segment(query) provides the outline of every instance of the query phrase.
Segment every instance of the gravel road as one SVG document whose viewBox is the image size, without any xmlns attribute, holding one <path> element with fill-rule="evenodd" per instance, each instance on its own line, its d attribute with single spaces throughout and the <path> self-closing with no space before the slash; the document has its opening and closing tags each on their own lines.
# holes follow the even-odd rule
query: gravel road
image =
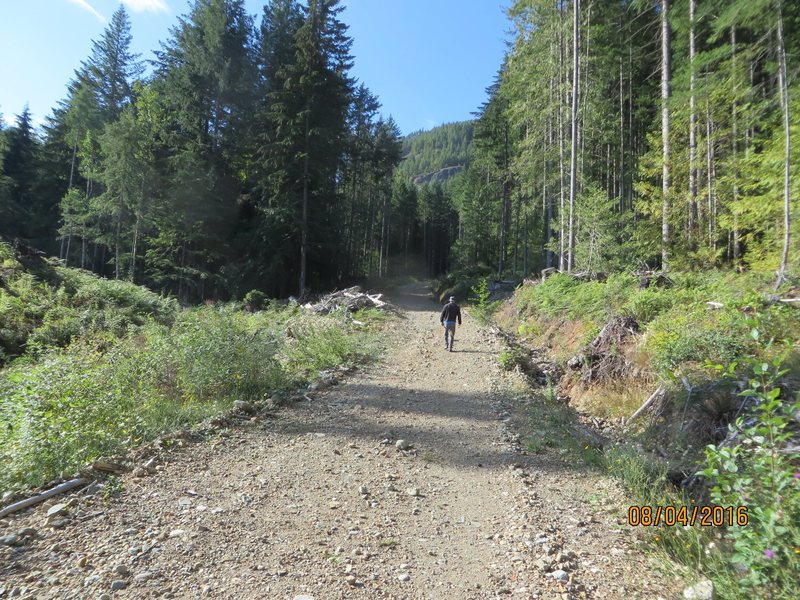
<svg viewBox="0 0 800 600">
<path fill-rule="evenodd" d="M 445 352 L 437 309 L 420 285 L 404 287 L 394 298 L 404 313 L 390 328 L 387 354 L 380 362 L 343 379 L 338 385 L 308 393 L 310 399 L 279 410 L 273 418 L 253 421 L 161 455 L 158 473 L 145 477 L 123 476 L 123 492 L 107 500 L 100 494 L 67 496 L 0 522 L 0 536 L 17 535 L 12 544 L 0 545 L 0 598 L 267 598 L 295 600 L 359 599 L 608 598 L 674 598 L 683 587 L 657 571 L 624 520 L 627 501 L 614 482 L 601 473 L 568 464 L 555 453 L 531 455 L 519 445 L 532 425 L 520 400 L 506 392 L 521 383 L 497 368 L 498 342 L 466 314 L 452 353 Z M 61 516 L 46 523 L 46 513 L 56 502 L 69 503 Z"/>
</svg>

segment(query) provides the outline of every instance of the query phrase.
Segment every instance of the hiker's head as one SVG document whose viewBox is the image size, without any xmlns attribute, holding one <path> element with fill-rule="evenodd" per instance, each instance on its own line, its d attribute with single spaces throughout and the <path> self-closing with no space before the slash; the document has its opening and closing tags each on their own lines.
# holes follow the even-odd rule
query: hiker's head
<svg viewBox="0 0 800 600">
<path fill-rule="evenodd" d="M 449 298 L 449 302 L 451 303 L 455 303 L 456 299 L 454 296 L 452 296 Z"/>
</svg>

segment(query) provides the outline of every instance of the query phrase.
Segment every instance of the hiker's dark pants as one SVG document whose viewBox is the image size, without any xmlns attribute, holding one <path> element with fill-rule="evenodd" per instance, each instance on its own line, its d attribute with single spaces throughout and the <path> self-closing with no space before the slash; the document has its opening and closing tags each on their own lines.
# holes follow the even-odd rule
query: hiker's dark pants
<svg viewBox="0 0 800 600">
<path fill-rule="evenodd" d="M 444 321 L 444 327 L 445 347 L 452 349 L 454 338 L 456 326 L 456 321 Z"/>
</svg>

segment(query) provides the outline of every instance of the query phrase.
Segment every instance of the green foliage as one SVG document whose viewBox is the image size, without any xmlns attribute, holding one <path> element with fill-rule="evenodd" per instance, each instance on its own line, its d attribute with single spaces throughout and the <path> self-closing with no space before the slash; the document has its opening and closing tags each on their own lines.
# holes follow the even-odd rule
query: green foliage
<svg viewBox="0 0 800 600">
<path fill-rule="evenodd" d="M 747 387 L 741 394 L 752 408 L 729 426 L 731 443 L 707 446 L 699 473 L 709 485 L 708 498 L 704 503 L 733 508 L 734 519 L 744 514 L 737 507 L 746 507 L 747 524 L 727 525 L 721 534 L 702 526 L 661 527 L 651 539 L 675 560 L 712 578 L 719 597 L 746 600 L 752 598 L 794 598 L 800 566 L 798 551 L 800 547 L 800 477 L 797 466 L 800 455 L 792 444 L 800 400 L 786 397 L 781 381 L 788 371 L 782 368 L 788 356 L 787 347 L 777 354 L 773 338 L 767 341 L 762 317 L 746 320 L 751 341 L 762 358 L 745 358 L 752 370 Z M 610 448 L 605 455 L 607 470 L 623 483 L 637 505 L 685 507 L 689 515 L 699 501 L 678 493 L 666 482 L 667 463 L 654 460 L 634 445 L 623 445 Z M 736 362 L 724 367 L 718 364 L 713 367 L 720 377 L 738 379 Z"/>
<path fill-rule="evenodd" d="M 737 435 L 734 445 L 719 447 L 712 444 L 705 449 L 705 462 L 700 472 L 711 485 L 710 498 L 716 504 L 727 506 L 747 506 L 748 524 L 729 528 L 725 532 L 732 545 L 731 561 L 735 567 L 745 573 L 737 578 L 743 597 L 791 598 L 795 592 L 800 569 L 800 473 L 798 469 L 800 454 L 789 442 L 793 435 L 793 421 L 800 408 L 800 399 L 785 398 L 778 384 L 779 378 L 787 373 L 781 369 L 785 354 L 780 354 L 770 362 L 752 361 L 753 373 L 747 389 L 740 393 L 754 403 L 753 416 L 740 417 L 729 429 Z M 734 366 L 726 371 L 733 374 Z M 760 333 L 756 327 L 754 337 Z"/>
<path fill-rule="evenodd" d="M 267 298 L 265 294 L 259 290 L 252 290 L 244 295 L 243 302 L 246 308 L 252 312 L 262 310 L 266 305 Z"/>
<path fill-rule="evenodd" d="M 108 280 L 84 271 L 45 264 L 39 271 L 31 271 L 22 267 L 7 244 L 0 242 L 0 249 L 5 257 L 0 272 L 6 284 L 0 290 L 0 346 L 4 354 L 3 361 L 22 354 L 42 352 L 54 347 L 64 346 L 77 337 L 94 332 L 104 332 L 123 337 L 131 327 L 139 327 L 151 321 L 169 325 L 175 319 L 177 304 L 174 300 L 155 294 L 144 288 L 121 281 Z"/>
<path fill-rule="evenodd" d="M 274 393 L 304 385 L 320 371 L 350 361 L 364 359 L 377 353 L 377 338 L 356 331 L 342 315 L 323 317 L 306 315 L 296 308 L 270 309 L 255 314 L 241 313 L 228 308 L 205 307 L 180 312 L 172 326 L 151 322 L 119 339 L 109 333 L 99 333 L 74 340 L 65 350 L 51 350 L 42 354 L 38 362 L 19 361 L 0 374 L 0 394 L 5 399 L 0 406 L 0 490 L 40 484 L 62 472 L 69 474 L 100 455 L 118 453 L 173 429 L 190 425 L 231 406 L 236 399 L 257 402 Z"/>
<path fill-rule="evenodd" d="M 658 504 L 663 498 L 663 490 L 666 473 L 666 465 L 662 462 L 656 461 L 650 458 L 639 448 L 629 445 L 614 445 L 605 452 L 605 466 L 609 473 L 620 480 L 630 495 L 642 504 Z"/>
<path fill-rule="evenodd" d="M 746 352 L 749 346 L 746 335 L 746 329 L 742 326 L 740 316 L 732 310 L 711 311 L 701 304 L 688 308 L 665 312 L 650 323 L 645 349 L 650 353 L 652 366 L 661 373 L 674 370 L 684 363 L 704 364 L 708 360 L 714 362 L 731 362 Z"/>
<path fill-rule="evenodd" d="M 624 268 L 631 258 L 630 251 L 620 240 L 619 232 L 624 229 L 626 215 L 622 214 L 615 210 L 618 200 L 609 198 L 605 191 L 593 184 L 578 196 L 575 216 L 577 223 L 574 261 L 576 270 L 589 272 L 593 274 L 601 272 L 617 271 Z M 552 240 L 550 247 L 554 252 L 558 251 L 557 240 Z"/>
<path fill-rule="evenodd" d="M 686 496 L 675 491 L 666 479 L 668 463 L 655 459 L 640 448 L 631 444 L 620 444 L 607 449 L 604 454 L 604 463 L 606 471 L 619 480 L 631 498 L 631 504 L 637 506 L 674 506 L 678 512 L 686 508 L 687 516 L 692 514 L 694 503 Z M 705 574 L 712 575 L 725 568 L 713 541 L 713 534 L 699 526 L 685 526 L 681 525 L 657 528 L 649 537 L 654 546 L 663 549 L 672 559 L 693 569 L 702 568 Z"/>
<path fill-rule="evenodd" d="M 479 266 L 469 269 L 453 270 L 448 272 L 443 275 L 433 283 L 433 293 L 435 298 L 440 302 L 444 302 L 451 296 L 456 297 L 457 302 L 463 302 L 468 301 L 473 298 L 473 288 L 486 278 L 491 272 L 490 268 L 483 266 Z"/>
<path fill-rule="evenodd" d="M 636 277 L 626 274 L 613 274 L 604 282 L 583 282 L 566 275 L 556 274 L 540 284 L 520 288 L 515 294 L 513 302 L 522 323 L 566 319 L 589 325 L 586 343 L 610 317 L 620 314 L 634 316 L 644 333 L 642 346 L 651 369 L 662 377 L 691 365 L 702 366 L 708 361 L 716 363 L 734 361 L 756 350 L 753 340 L 748 336 L 749 328 L 742 318 L 742 314 L 758 309 L 762 311 L 761 323 L 765 330 L 778 341 L 793 342 L 800 325 L 800 317 L 794 309 L 765 302 L 765 296 L 772 293 L 769 275 L 743 275 L 723 271 L 671 273 L 674 286 L 670 288 L 651 287 L 640 290 Z M 713 309 L 706 303 L 713 300 L 724 305 L 719 309 Z"/>
<path fill-rule="evenodd" d="M 515 296 L 515 302 L 522 314 L 546 317 L 558 317 L 603 322 L 619 311 L 619 307 L 635 292 L 636 281 L 632 276 L 625 274 L 613 274 L 604 282 L 593 281 L 582 282 L 565 274 L 555 274 L 541 284 L 523 287 Z"/>
<path fill-rule="evenodd" d="M 567 405 L 557 400 L 556 388 L 550 382 L 537 397 L 526 399 L 526 411 L 533 429 L 525 440 L 528 451 L 537 454 L 556 451 L 573 466 L 595 468 L 602 467 L 602 455 L 593 441 L 585 436 L 577 422 L 575 414 Z"/>
<path fill-rule="evenodd" d="M 675 300 L 673 295 L 668 292 L 659 288 L 654 287 L 642 290 L 638 293 L 634 294 L 622 309 L 624 313 L 636 319 L 641 326 L 651 322 L 659 315 L 665 312 L 671 308 Z"/>
<path fill-rule="evenodd" d="M 508 347 L 502 349 L 498 357 L 498 363 L 503 370 L 510 371 L 520 364 L 521 357 L 521 351 L 517 348 L 506 348 Z"/>
<path fill-rule="evenodd" d="M 477 318 L 479 322 L 485 324 L 489 323 L 493 315 L 497 310 L 502 302 L 498 301 L 490 301 L 491 293 L 488 288 L 488 279 L 482 278 L 477 285 L 471 288 L 472 295 L 474 299 L 472 314 Z"/>
<path fill-rule="evenodd" d="M 413 181 L 421 184 L 444 180 L 452 176 L 452 172 L 464 168 L 468 161 L 469 148 L 472 142 L 474 123 L 470 121 L 461 121 L 438 126 L 430 130 L 412 133 L 405 137 L 402 151 L 403 161 L 397 170 L 396 176 L 403 181 Z"/>
<path fill-rule="evenodd" d="M 541 330 L 537 323 L 531 319 L 520 324 L 517 331 L 517 334 L 523 337 L 540 335 Z"/>
</svg>

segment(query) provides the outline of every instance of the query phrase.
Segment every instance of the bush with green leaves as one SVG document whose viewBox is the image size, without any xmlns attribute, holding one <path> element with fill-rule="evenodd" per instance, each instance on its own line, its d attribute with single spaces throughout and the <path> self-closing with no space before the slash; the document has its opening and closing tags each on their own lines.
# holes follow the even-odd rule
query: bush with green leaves
<svg viewBox="0 0 800 600">
<path fill-rule="evenodd" d="M 489 268 L 484 266 L 477 266 L 470 269 L 452 271 L 444 275 L 433 283 L 433 292 L 437 301 L 445 301 L 451 296 L 455 296 L 458 302 L 466 302 L 472 298 L 472 288 L 479 284 L 480 281 L 489 277 L 493 271 Z"/>
<path fill-rule="evenodd" d="M 743 590 L 743 597 L 795 598 L 800 577 L 800 451 L 790 441 L 795 434 L 796 421 L 800 412 L 800 399 L 786 397 L 777 382 L 787 371 L 782 369 L 784 353 L 769 362 L 755 361 L 748 388 L 741 393 L 754 403 L 752 413 L 737 420 L 729 429 L 736 435 L 734 444 L 721 447 L 710 444 L 705 451 L 705 464 L 699 473 L 711 484 L 710 497 L 714 504 L 726 506 L 747 506 L 748 525 L 728 527 L 725 534 L 732 547 L 733 570 L 741 574 L 734 578 Z M 730 367 L 727 372 L 732 375 L 736 368 Z"/>
<path fill-rule="evenodd" d="M 243 302 L 246 309 L 252 312 L 261 310 L 265 308 L 268 300 L 266 294 L 259 290 L 252 290 L 244 295 Z"/>
<path fill-rule="evenodd" d="M 484 278 L 471 288 L 472 297 L 474 298 L 472 313 L 481 323 L 486 324 L 491 320 L 492 316 L 500 306 L 501 302 L 497 301 L 491 301 L 491 292 L 489 291 L 488 280 Z"/>
<path fill-rule="evenodd" d="M 620 308 L 636 289 L 635 279 L 627 274 L 612 274 L 605 282 L 593 281 L 586 282 L 578 280 L 567 274 L 557 274 L 548 278 L 541 284 L 523 287 L 516 295 L 515 301 L 522 314 L 550 318 L 566 318 L 602 322 L 620 312 Z"/>
<path fill-rule="evenodd" d="M 752 345 L 747 337 L 747 329 L 742 323 L 741 317 L 735 310 L 725 309 L 712 311 L 702 304 L 665 312 L 651 322 L 648 327 L 645 348 L 649 353 L 652 366 L 658 372 L 665 373 L 678 369 L 682 364 L 693 363 L 701 365 L 707 362 L 724 363 L 732 362 L 745 354 Z"/>
<path fill-rule="evenodd" d="M 761 274 L 739 274 L 722 271 L 674 273 L 670 275 L 674 285 L 668 288 L 656 287 L 640 288 L 638 279 L 632 274 L 611 274 L 605 282 L 578 280 L 566 274 L 555 274 L 540 284 L 521 287 L 515 294 L 513 301 L 519 323 L 525 324 L 525 331 L 546 331 L 553 325 L 566 320 L 577 321 L 593 333 L 612 317 L 621 314 L 633 316 L 643 331 L 642 345 L 649 367 L 657 376 L 668 377 L 672 372 L 703 365 L 708 361 L 725 364 L 757 351 L 741 316 L 758 310 L 765 331 L 777 340 L 796 341 L 800 325 L 800 314 L 795 308 L 768 301 L 774 290 L 768 278 Z M 722 308 L 712 308 L 708 302 L 718 302 Z"/>
<path fill-rule="evenodd" d="M 2 261 L 0 268 L 0 365 L 24 354 L 38 355 L 54 347 L 64 347 L 79 336 L 108 332 L 118 337 L 127 335 L 129 328 L 142 326 L 150 320 L 167 325 L 173 322 L 178 310 L 177 302 L 129 282 L 105 279 L 85 271 L 56 266 L 46 260 L 34 267 L 25 266 L 17 260 L 12 249 L 6 244 L 0 241 L 0 254 Z"/>
</svg>

